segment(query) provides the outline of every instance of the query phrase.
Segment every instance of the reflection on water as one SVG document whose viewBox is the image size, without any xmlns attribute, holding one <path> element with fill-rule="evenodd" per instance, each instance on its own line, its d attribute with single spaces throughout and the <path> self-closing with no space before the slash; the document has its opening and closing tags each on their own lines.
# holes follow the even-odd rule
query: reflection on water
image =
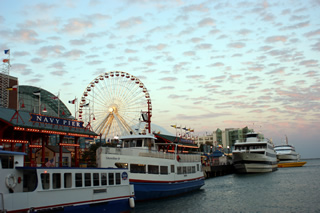
<svg viewBox="0 0 320 213">
<path fill-rule="evenodd" d="M 303 167 L 285 168 L 279 168 L 276 172 L 261 174 L 235 174 L 208 179 L 205 181 L 205 185 L 201 190 L 181 196 L 160 200 L 142 203 L 137 203 L 134 212 L 138 213 L 142 212 L 146 213 L 169 212 L 195 212 L 199 213 L 206 212 L 320 212 L 320 159 L 314 159 L 312 160 L 305 160 L 308 162 Z"/>
</svg>

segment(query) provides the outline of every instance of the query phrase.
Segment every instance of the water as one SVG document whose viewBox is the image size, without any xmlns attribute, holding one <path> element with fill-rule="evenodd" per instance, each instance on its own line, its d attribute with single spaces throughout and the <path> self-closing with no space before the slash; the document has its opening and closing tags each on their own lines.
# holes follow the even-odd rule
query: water
<svg viewBox="0 0 320 213">
<path fill-rule="evenodd" d="M 295 212 L 299 213 L 304 212 L 320 212 L 320 158 L 313 160 L 305 160 L 308 162 L 303 167 L 285 168 L 280 168 L 276 171 L 271 173 L 257 174 L 233 174 L 209 179 L 205 180 L 205 185 L 198 191 L 177 197 L 141 203 L 136 203 L 135 213 L 181 212 L 185 213 L 190 212 L 194 213 L 211 212 Z"/>
</svg>

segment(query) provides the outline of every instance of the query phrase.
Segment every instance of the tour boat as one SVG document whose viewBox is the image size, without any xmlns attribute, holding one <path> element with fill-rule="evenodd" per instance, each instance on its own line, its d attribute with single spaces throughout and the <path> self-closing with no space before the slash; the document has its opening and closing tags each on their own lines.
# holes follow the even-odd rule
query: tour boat
<svg viewBox="0 0 320 213">
<path fill-rule="evenodd" d="M 300 167 L 307 163 L 305 162 L 307 161 L 300 161 L 300 155 L 295 151 L 295 147 L 291 145 L 288 144 L 288 140 L 286 136 L 286 143 L 282 145 L 277 145 L 275 146 L 275 150 L 277 155 L 278 161 L 278 167 Z"/>
<path fill-rule="evenodd" d="M 24 158 L 25 153 L 19 152 L 0 150 L 0 212 L 100 212 L 104 211 L 109 212 L 129 212 L 134 206 L 134 195 L 133 186 L 129 184 L 128 173 L 127 169 L 91 168 L 51 167 L 24 167 Z"/>
<path fill-rule="evenodd" d="M 198 148 L 195 144 L 193 140 L 168 135 L 147 133 L 148 134 L 140 134 L 123 136 L 119 138 L 120 147 L 100 147 L 97 151 L 97 167 L 107 167 L 128 168 L 129 172 L 129 177 L 130 183 L 134 185 L 135 197 L 136 201 L 140 201 L 163 198 L 176 195 L 200 189 L 204 184 L 204 178 L 201 166 L 201 155 L 191 151 Z"/>
<path fill-rule="evenodd" d="M 234 149 L 232 153 L 233 155 L 233 161 L 236 172 L 241 173 L 252 173 L 271 172 L 277 170 L 278 166 L 277 165 L 277 159 L 276 154 L 274 150 L 274 146 L 271 140 L 265 139 L 261 134 L 252 132 L 247 134 L 245 139 L 236 141 Z"/>
</svg>

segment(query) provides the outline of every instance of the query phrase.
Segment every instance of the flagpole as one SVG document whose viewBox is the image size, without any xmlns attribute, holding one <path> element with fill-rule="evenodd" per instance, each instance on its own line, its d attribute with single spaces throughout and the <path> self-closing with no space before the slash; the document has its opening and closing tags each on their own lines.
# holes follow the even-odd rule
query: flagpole
<svg viewBox="0 0 320 213">
<path fill-rule="evenodd" d="M 76 95 L 74 100 L 75 100 L 74 106 L 75 104 L 75 111 L 74 109 L 75 115 L 75 119 L 77 119 L 77 117 L 76 112 L 77 114 L 76 109 L 77 107 L 76 106 L 77 102 Z"/>
<path fill-rule="evenodd" d="M 58 93 L 58 117 L 61 117 L 59 116 L 60 114 L 60 102 L 59 98 L 60 94 L 60 90 Z"/>
<path fill-rule="evenodd" d="M 42 114 L 40 113 L 41 103 L 41 91 L 39 94 L 39 114 Z"/>
</svg>

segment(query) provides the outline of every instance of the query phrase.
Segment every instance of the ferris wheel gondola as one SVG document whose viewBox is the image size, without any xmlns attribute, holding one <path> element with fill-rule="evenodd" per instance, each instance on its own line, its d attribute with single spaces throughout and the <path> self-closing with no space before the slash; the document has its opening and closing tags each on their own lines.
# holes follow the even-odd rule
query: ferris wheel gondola
<svg viewBox="0 0 320 213">
<path fill-rule="evenodd" d="M 80 100 L 79 109 L 79 119 L 83 121 L 85 125 L 90 124 L 93 130 L 103 138 L 110 139 L 123 135 L 132 134 L 138 134 L 133 126 L 138 124 L 142 113 L 147 113 L 151 117 L 152 106 L 149 92 L 140 79 L 128 73 L 119 71 L 114 71 L 112 72 L 107 72 L 98 76 L 91 81 L 86 88 Z"/>
</svg>

